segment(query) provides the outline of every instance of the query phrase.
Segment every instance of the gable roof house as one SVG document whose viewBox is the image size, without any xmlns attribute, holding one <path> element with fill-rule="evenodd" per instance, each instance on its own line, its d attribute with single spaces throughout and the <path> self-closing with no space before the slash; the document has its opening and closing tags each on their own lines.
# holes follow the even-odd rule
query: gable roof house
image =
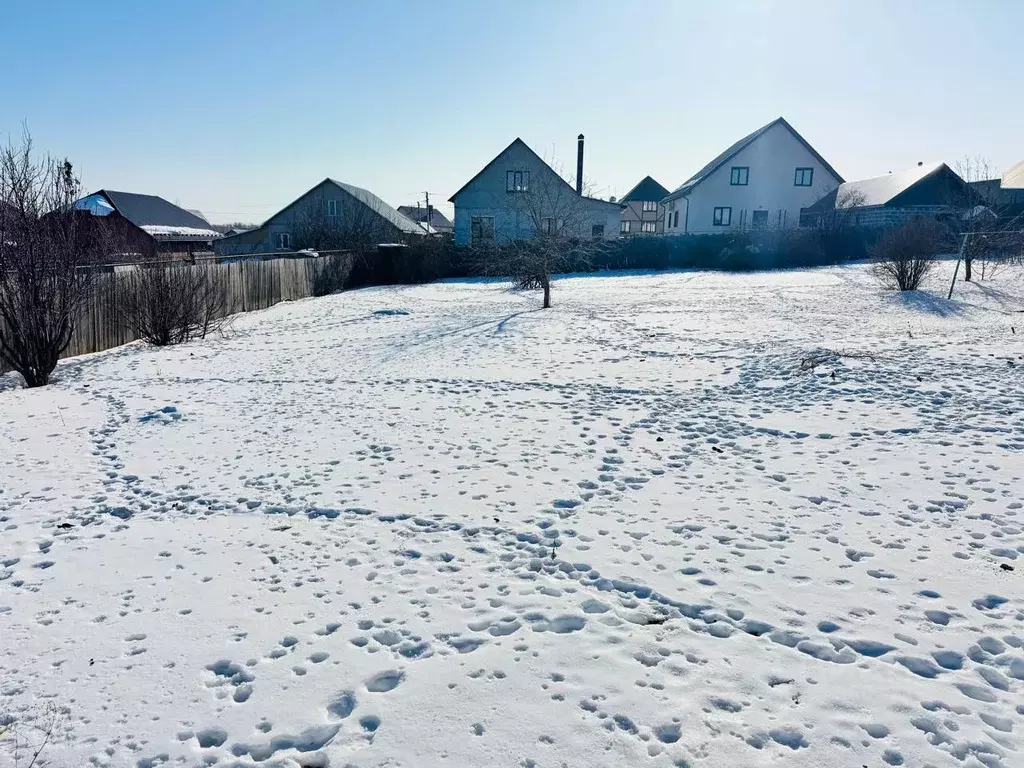
<svg viewBox="0 0 1024 768">
<path fill-rule="evenodd" d="M 217 255 L 239 255 L 296 251 L 301 249 L 330 250 L 363 247 L 386 243 L 402 243 L 427 235 L 427 229 L 400 213 L 368 190 L 349 184 L 326 178 L 254 229 L 223 237 L 214 244 Z"/>
<path fill-rule="evenodd" d="M 170 258 L 191 258 L 197 253 L 211 251 L 213 241 L 221 236 L 206 220 L 158 196 L 105 190 L 100 190 L 77 201 L 74 207 L 107 221 L 125 235 L 133 255 L 140 255 L 145 258 L 165 257 Z"/>
<path fill-rule="evenodd" d="M 971 208 L 982 203 L 981 196 L 945 163 L 938 162 L 929 164 L 921 163 L 910 169 L 857 181 L 844 183 L 801 212 L 801 224 L 812 227 L 839 211 L 851 217 L 853 226 L 873 228 L 898 226 L 908 219 L 923 216 L 940 218 L 961 215 Z"/>
<path fill-rule="evenodd" d="M 625 206 L 622 210 L 620 218 L 620 235 L 648 234 L 659 234 L 664 232 L 666 207 L 660 202 L 670 194 L 668 190 L 648 175 L 630 190 L 619 202 Z"/>
<path fill-rule="evenodd" d="M 578 137 L 577 164 L 577 184 L 575 189 L 518 137 L 493 159 L 449 199 L 455 205 L 454 238 L 457 244 L 495 242 L 500 244 L 533 237 L 542 229 L 550 233 L 560 232 L 574 237 L 611 239 L 618 237 L 622 204 L 582 195 L 583 134 Z"/>
<path fill-rule="evenodd" d="M 752 229 L 771 228 L 784 229 L 798 226 L 800 210 L 812 204 L 844 181 L 836 171 L 784 118 L 780 117 L 732 144 L 662 200 L 666 207 L 666 234 L 700 234 Z"/>
<path fill-rule="evenodd" d="M 1000 178 L 969 182 L 971 187 L 979 193 L 987 205 L 1001 216 L 1013 218 L 1024 213 L 1024 160 L 1009 168 Z"/>
<path fill-rule="evenodd" d="M 421 224 L 428 224 L 432 231 L 441 234 L 451 234 L 453 230 L 453 224 L 449 219 L 434 206 L 430 207 L 428 222 L 428 212 L 426 208 L 417 205 L 415 206 L 399 206 L 397 210 L 402 214 L 414 221 Z"/>
</svg>

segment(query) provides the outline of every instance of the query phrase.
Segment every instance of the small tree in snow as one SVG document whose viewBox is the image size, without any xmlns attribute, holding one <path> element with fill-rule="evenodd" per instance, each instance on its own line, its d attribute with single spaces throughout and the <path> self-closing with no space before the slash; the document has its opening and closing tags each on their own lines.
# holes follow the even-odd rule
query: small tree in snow
<svg viewBox="0 0 1024 768">
<path fill-rule="evenodd" d="M 596 256 L 607 247 L 603 229 L 594 224 L 590 203 L 556 173 L 538 173 L 520 190 L 507 194 L 507 211 L 515 226 L 515 232 L 505 243 L 477 245 L 473 260 L 478 271 L 484 274 L 513 277 L 520 289 L 543 291 L 542 308 L 551 307 L 551 276 L 558 273 L 590 268 Z"/>
<path fill-rule="evenodd" d="M 934 266 L 936 256 L 948 237 L 948 230 L 941 224 L 932 219 L 910 219 L 899 227 L 887 231 L 875 246 L 872 252 L 874 262 L 873 271 L 876 277 L 886 288 L 907 291 L 917 290 L 924 279 Z"/>
<path fill-rule="evenodd" d="M 101 229 L 92 225 L 90 214 L 75 210 L 74 204 L 80 194 L 80 184 L 69 161 L 34 155 L 31 137 L 26 130 L 21 143 L 0 148 L 0 356 L 23 377 L 28 388 L 47 384 L 60 356 L 69 345 L 79 313 L 90 296 L 92 273 L 79 267 L 98 261 L 98 256 L 112 251 L 109 242 L 104 244 Z"/>
</svg>

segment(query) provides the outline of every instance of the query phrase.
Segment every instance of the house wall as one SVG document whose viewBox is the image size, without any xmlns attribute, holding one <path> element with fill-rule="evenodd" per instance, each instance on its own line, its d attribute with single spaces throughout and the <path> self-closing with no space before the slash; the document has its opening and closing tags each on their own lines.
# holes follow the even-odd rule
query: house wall
<svg viewBox="0 0 1024 768">
<path fill-rule="evenodd" d="M 554 216 L 559 211 L 574 210 L 578 213 L 582 209 L 574 235 L 590 237 L 592 225 L 600 224 L 604 226 L 604 236 L 608 239 L 618 237 L 620 208 L 617 204 L 583 199 L 581 205 L 573 188 L 565 182 L 543 161 L 523 145 L 517 142 L 508 148 L 485 168 L 483 172 L 455 196 L 454 235 L 456 244 L 469 244 L 471 240 L 471 221 L 474 216 L 494 217 L 494 241 L 499 244 L 534 236 L 535 228 L 532 218 L 524 209 L 527 203 L 515 197 L 526 193 L 506 192 L 506 171 L 530 171 L 530 194 L 544 197 L 551 202 L 540 205 L 542 210 L 550 210 Z"/>
<path fill-rule="evenodd" d="M 659 203 L 655 211 L 643 212 L 643 203 L 639 201 L 631 201 L 621 211 L 620 222 L 626 221 L 630 222 L 630 232 L 621 234 L 635 235 L 643 233 L 642 222 L 654 222 L 656 226 L 655 233 L 665 233 L 666 207 Z"/>
<path fill-rule="evenodd" d="M 389 221 L 339 187 L 327 181 L 308 192 L 255 230 L 215 242 L 214 249 L 218 255 L 237 255 L 267 253 L 308 248 L 327 250 L 340 246 L 339 239 L 356 237 L 369 243 L 404 242 L 404 234 Z M 338 216 L 327 216 L 325 209 L 327 200 L 337 200 Z M 284 232 L 290 236 L 290 245 L 282 250 L 280 237 Z"/>
<path fill-rule="evenodd" d="M 685 208 L 689 213 L 687 218 L 681 212 L 678 226 L 669 226 L 666 231 L 671 234 L 688 233 L 711 233 L 752 228 L 753 211 L 767 211 L 767 227 L 772 228 L 790 228 L 799 226 L 800 209 L 809 206 L 837 187 L 840 182 L 784 125 L 778 123 L 688 192 Z M 748 184 L 744 186 L 731 186 L 731 169 L 736 166 L 749 168 Z M 794 186 L 795 171 L 797 167 L 813 168 L 813 178 L 810 186 Z M 731 207 L 731 222 L 727 227 L 713 224 L 715 207 Z"/>
</svg>

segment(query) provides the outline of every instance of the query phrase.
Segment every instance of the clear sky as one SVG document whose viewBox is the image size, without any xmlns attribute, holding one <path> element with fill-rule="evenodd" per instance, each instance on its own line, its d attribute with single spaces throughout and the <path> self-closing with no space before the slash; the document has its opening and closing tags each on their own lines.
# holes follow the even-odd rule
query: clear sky
<svg viewBox="0 0 1024 768">
<path fill-rule="evenodd" d="M 599 196 L 621 195 L 648 173 L 672 189 L 733 141 L 782 114 L 848 180 L 932 161 L 982 155 L 1002 169 L 1024 158 L 1024 3 L 1019 0 L 706 0 L 612 0 L 430 0 L 172 0 L 3 2 L 0 28 L 0 134 L 17 137 L 25 120 L 40 148 L 73 160 L 89 190 L 105 188 L 155 194 L 203 211 L 214 221 L 260 221 L 327 176 L 368 188 L 395 206 L 421 201 L 425 190 L 440 204 L 518 135 L 539 153 L 574 170 L 576 134 L 587 134 L 586 176 Z"/>
</svg>

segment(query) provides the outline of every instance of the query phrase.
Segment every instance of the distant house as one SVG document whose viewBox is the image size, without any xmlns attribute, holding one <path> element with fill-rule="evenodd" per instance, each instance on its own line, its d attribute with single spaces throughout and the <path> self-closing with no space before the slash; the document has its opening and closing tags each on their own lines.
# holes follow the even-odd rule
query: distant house
<svg viewBox="0 0 1024 768">
<path fill-rule="evenodd" d="M 620 235 L 659 234 L 665 231 L 665 207 L 661 202 L 670 192 L 650 176 L 646 176 L 625 195 L 619 202 L 624 205 L 620 218 Z"/>
<path fill-rule="evenodd" d="M 377 245 L 383 243 L 401 243 L 426 235 L 427 229 L 402 214 L 369 191 L 353 185 L 326 178 L 254 229 L 223 237 L 215 243 L 215 251 L 220 255 L 236 255 L 295 251 L 301 249 L 327 250 Z"/>
<path fill-rule="evenodd" d="M 666 207 L 666 232 L 670 234 L 709 233 L 768 228 L 784 229 L 798 226 L 801 209 L 812 204 L 842 183 L 843 179 L 832 167 L 786 120 L 780 117 L 736 142 L 702 168 L 663 200 Z"/>
<path fill-rule="evenodd" d="M 920 163 L 911 169 L 862 180 L 844 183 L 801 212 L 801 223 L 805 226 L 813 226 L 834 218 L 837 212 L 841 212 L 852 226 L 872 228 L 897 226 L 908 219 L 922 216 L 940 218 L 962 215 L 968 210 L 983 203 L 979 194 L 945 163 L 938 162 L 928 164 Z"/>
<path fill-rule="evenodd" d="M 610 239 L 619 236 L 621 204 L 583 195 L 581 182 L 583 135 L 578 136 L 577 181 L 576 190 L 520 139 L 516 139 L 493 159 L 449 199 L 455 205 L 454 224 L 454 240 L 459 244 L 495 242 L 500 244 L 534 237 L 539 230 L 560 231 L 575 237 Z"/>
<path fill-rule="evenodd" d="M 1000 215 L 1013 217 L 1024 214 L 1024 161 L 1021 161 L 1005 172 L 1000 178 L 970 182 L 970 186 L 983 198 L 984 204 L 990 207 Z"/>
<path fill-rule="evenodd" d="M 428 224 L 434 232 L 441 234 L 451 234 L 453 231 L 453 223 L 432 205 L 430 209 L 429 222 L 428 219 L 428 212 L 426 207 L 416 206 L 399 206 L 398 211 L 415 222 L 422 224 Z"/>
<path fill-rule="evenodd" d="M 212 251 L 212 242 L 221 236 L 206 220 L 158 196 L 104 190 L 100 190 L 74 203 L 78 210 L 87 211 L 97 217 L 110 217 L 111 226 L 118 220 L 117 227 L 128 242 L 123 247 L 129 252 L 115 255 L 111 258 L 158 258 L 189 258 L 200 252 Z"/>
</svg>

